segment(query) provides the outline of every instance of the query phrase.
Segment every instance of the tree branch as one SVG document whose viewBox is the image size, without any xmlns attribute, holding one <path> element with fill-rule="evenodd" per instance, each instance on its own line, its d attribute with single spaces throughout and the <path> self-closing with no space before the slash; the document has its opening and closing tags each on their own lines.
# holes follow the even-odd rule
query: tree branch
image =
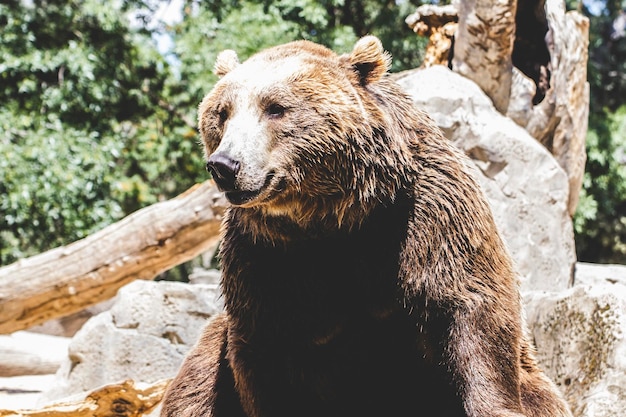
<svg viewBox="0 0 626 417">
<path fill-rule="evenodd" d="M 0 333 L 9 333 L 42 323 L 52 318 L 62 317 L 114 296 L 119 288 L 136 279 L 153 279 L 156 275 L 193 258 L 209 249 L 218 240 L 220 223 L 228 203 L 211 180 L 192 188 L 176 198 L 144 208 L 114 224 L 81 240 L 17 262 L 13 264 L 0 268 Z"/>
</svg>

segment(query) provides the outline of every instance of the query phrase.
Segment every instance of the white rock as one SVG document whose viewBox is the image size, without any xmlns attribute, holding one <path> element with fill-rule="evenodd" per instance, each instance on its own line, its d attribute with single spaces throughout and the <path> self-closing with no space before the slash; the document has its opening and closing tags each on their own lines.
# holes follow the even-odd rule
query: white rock
<svg viewBox="0 0 626 417">
<path fill-rule="evenodd" d="M 536 86 L 533 80 L 525 75 L 524 73 L 515 67 L 513 67 L 512 74 L 512 81 L 510 99 L 506 114 L 506 116 L 510 118 L 524 128 L 528 123 L 531 117 L 533 109 L 533 104 L 532 100 L 536 93 Z"/>
<path fill-rule="evenodd" d="M 573 226 L 567 210 L 569 188 L 567 176 L 552 155 L 522 128 L 510 119 L 500 114 L 493 106 L 490 100 L 475 83 L 441 66 L 434 66 L 426 69 L 410 71 L 396 79 L 418 106 L 428 112 L 449 139 L 468 154 L 482 174 L 479 179 L 493 209 L 496 221 L 516 263 L 522 279 L 522 289 L 555 291 L 568 288 L 571 284 L 573 268 L 576 260 L 574 246 Z"/>
<path fill-rule="evenodd" d="M 606 264 L 598 264 L 578 262 L 576 265 L 575 279 L 574 285 L 593 285 L 614 284 L 618 284 L 626 286 L 626 265 Z"/>
<path fill-rule="evenodd" d="M 221 299 L 218 299 L 218 288 L 214 285 L 193 285 L 163 281 L 157 282 L 138 280 L 127 285 L 120 290 L 110 311 L 103 312 L 89 320 L 71 341 L 68 355 L 56 375 L 55 387 L 44 393 L 42 403 L 63 398 L 91 390 L 103 385 L 122 381 L 130 378 L 137 382 L 153 383 L 175 375 L 185 355 L 197 340 L 209 317 L 222 310 Z"/>
<path fill-rule="evenodd" d="M 526 294 L 525 300 L 527 320 L 537 347 L 539 361 L 546 371 L 562 390 L 571 407 L 575 417 L 623 417 L 626 409 L 626 341 L 624 333 L 626 329 L 626 285 L 622 285 L 622 283 L 594 285 L 577 285 L 570 289 L 559 293 L 530 292 Z M 604 273 L 600 273 L 596 276 L 601 280 Z"/>
<path fill-rule="evenodd" d="M 33 409 L 41 398 L 42 393 L 54 385 L 55 377 L 53 373 L 46 375 L 34 375 L 10 377 L 0 377 L 0 410 L 14 410 Z"/>
</svg>

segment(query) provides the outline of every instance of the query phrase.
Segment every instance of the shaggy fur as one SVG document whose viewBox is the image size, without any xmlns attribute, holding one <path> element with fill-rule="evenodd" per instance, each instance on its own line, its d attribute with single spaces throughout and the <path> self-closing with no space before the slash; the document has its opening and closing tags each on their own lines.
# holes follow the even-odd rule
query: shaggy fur
<svg viewBox="0 0 626 417">
<path fill-rule="evenodd" d="M 464 155 L 450 145 L 432 121 L 385 75 L 391 60 L 375 37 L 364 37 L 349 55 L 338 56 L 320 45 L 302 41 L 271 48 L 240 64 L 233 53 L 225 53 L 215 66 L 222 78 L 200 106 L 200 128 L 209 163 L 215 169 L 225 157 L 235 176 L 231 182 L 219 181 L 233 205 L 224 221 L 221 252 L 226 313 L 212 320 L 167 392 L 161 416 L 262 417 L 438 416 L 445 417 L 565 417 L 571 415 L 555 387 L 538 368 L 524 331 L 517 278 L 486 201 Z"/>
</svg>

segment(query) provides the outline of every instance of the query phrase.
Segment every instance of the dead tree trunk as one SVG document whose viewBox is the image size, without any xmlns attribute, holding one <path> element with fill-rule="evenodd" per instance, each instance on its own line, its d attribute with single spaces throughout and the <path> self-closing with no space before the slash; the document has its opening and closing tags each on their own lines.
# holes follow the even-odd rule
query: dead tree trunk
<svg viewBox="0 0 626 417">
<path fill-rule="evenodd" d="M 497 1 L 481 0 L 467 0 L 459 3 L 459 21 L 455 40 L 452 64 L 454 70 L 477 83 L 492 100 L 497 110 L 504 114 L 507 110 L 510 96 L 512 77 L 512 55 L 515 38 L 515 24 L 516 0 L 501 0 Z M 485 77 L 486 72 L 489 76 Z"/>
<path fill-rule="evenodd" d="M 583 180 L 587 155 L 585 146 L 588 123 L 590 93 L 587 78 L 587 69 L 589 34 L 589 20 L 579 13 L 574 11 L 566 12 L 564 1 L 547 0 L 545 4 L 545 14 L 548 27 L 546 41 L 549 53 L 549 65 L 548 84 L 544 99 L 534 107 L 528 125 L 524 126 L 529 133 L 540 141 L 555 157 L 568 176 L 570 187 L 568 208 L 571 216 L 575 213 Z"/>
<path fill-rule="evenodd" d="M 53 318 L 62 317 L 114 296 L 120 287 L 136 279 L 152 279 L 160 273 L 191 259 L 210 248 L 218 238 L 220 225 L 227 203 L 212 181 L 196 186 L 174 199 L 147 207 L 104 229 L 81 240 L 17 262 L 0 269 L 0 333 L 8 333 L 27 328 Z"/>
</svg>

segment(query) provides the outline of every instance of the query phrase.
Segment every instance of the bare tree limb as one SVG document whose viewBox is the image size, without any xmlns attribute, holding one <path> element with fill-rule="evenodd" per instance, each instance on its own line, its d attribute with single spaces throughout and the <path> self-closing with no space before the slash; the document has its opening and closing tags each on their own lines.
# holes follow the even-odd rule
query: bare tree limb
<svg viewBox="0 0 626 417">
<path fill-rule="evenodd" d="M 69 338 L 48 335 L 30 332 L 16 332 L 10 335 L 0 335 L 0 377 L 7 377 L 27 375 L 39 375 L 54 374 L 60 366 L 67 353 Z M 47 347 L 44 349 L 40 348 L 43 346 Z"/>
<path fill-rule="evenodd" d="M 114 296 L 119 288 L 135 279 L 152 279 L 158 274 L 193 258 L 210 248 L 218 238 L 220 225 L 227 203 L 211 180 L 192 188 L 176 198 L 144 208 L 114 224 L 81 240 L 17 262 L 0 269 L 0 333 L 8 333 L 27 328 L 53 318 L 62 317 Z"/>
</svg>

